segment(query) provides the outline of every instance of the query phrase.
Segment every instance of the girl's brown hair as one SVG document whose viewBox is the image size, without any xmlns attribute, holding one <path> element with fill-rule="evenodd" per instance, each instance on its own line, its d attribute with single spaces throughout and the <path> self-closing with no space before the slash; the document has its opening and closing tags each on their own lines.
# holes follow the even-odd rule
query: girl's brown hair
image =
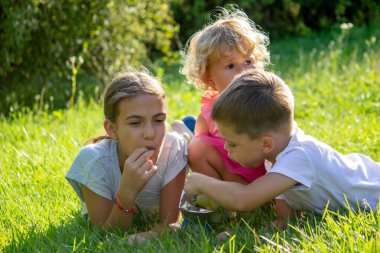
<svg viewBox="0 0 380 253">
<path fill-rule="evenodd" d="M 128 72 L 121 74 L 117 76 L 106 86 L 105 91 L 103 97 L 103 108 L 104 118 L 109 120 L 115 123 L 119 114 L 119 110 L 118 106 L 120 101 L 127 99 L 135 98 L 140 95 L 154 95 L 166 101 L 166 97 L 164 91 L 159 81 L 146 72 L 140 71 L 142 72 Z M 95 143 L 111 137 L 103 135 L 92 138 L 88 140 L 86 144 Z"/>
</svg>

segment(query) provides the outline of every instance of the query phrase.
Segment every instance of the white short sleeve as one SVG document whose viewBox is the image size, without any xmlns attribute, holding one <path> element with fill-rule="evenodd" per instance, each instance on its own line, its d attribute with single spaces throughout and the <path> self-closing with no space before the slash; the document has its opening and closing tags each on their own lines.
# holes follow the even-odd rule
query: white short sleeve
<svg viewBox="0 0 380 253">
<path fill-rule="evenodd" d="M 167 143 L 168 143 L 167 147 L 168 151 L 167 164 L 168 169 L 167 169 L 164 177 L 163 186 L 164 186 L 175 178 L 183 168 L 187 167 L 187 141 L 181 136 L 175 133 L 171 133 L 167 135 Z"/>
<path fill-rule="evenodd" d="M 274 165 L 267 173 L 278 173 L 286 176 L 309 188 L 311 188 L 314 176 L 315 170 L 314 166 L 311 159 L 306 151 L 301 147 L 296 148 L 289 150 L 285 150 L 283 153 L 279 154 Z"/>
<path fill-rule="evenodd" d="M 88 146 L 86 146 L 79 152 L 66 176 L 66 178 L 72 186 L 83 203 L 84 201 L 82 190 L 82 186 L 85 186 L 95 193 L 109 200 L 113 200 L 113 185 L 110 181 L 110 178 L 106 169 L 104 165 L 97 157 L 94 153 L 95 151 Z"/>
</svg>

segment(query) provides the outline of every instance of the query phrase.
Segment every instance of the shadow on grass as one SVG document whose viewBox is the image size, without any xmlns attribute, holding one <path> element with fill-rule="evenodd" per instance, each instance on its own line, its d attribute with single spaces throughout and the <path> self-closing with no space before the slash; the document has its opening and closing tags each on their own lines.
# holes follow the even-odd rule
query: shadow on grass
<svg viewBox="0 0 380 253">
<path fill-rule="evenodd" d="M 88 221 L 86 216 L 82 216 L 79 211 L 72 214 L 70 219 L 63 220 L 61 225 L 52 224 L 45 230 L 40 229 L 38 224 L 31 226 L 28 231 L 13 231 L 11 242 L 2 249 L 2 252 L 97 252 L 102 251 L 109 252 L 130 251 L 143 250 L 143 252 L 156 252 L 157 248 L 165 249 L 167 247 L 173 247 L 173 242 L 169 242 L 174 240 L 179 249 L 182 243 L 180 235 L 172 237 L 168 232 L 163 236 L 167 238 L 170 236 L 170 240 L 166 239 L 163 243 L 152 240 L 153 241 L 142 245 L 135 245 L 131 246 L 127 244 L 126 236 L 140 231 L 147 231 L 151 227 L 145 224 L 152 224 L 155 217 L 148 221 L 141 215 L 134 215 L 133 224 L 127 233 L 119 230 L 114 230 L 111 232 L 104 232 L 93 226 Z"/>
<path fill-rule="evenodd" d="M 254 248 L 257 244 L 261 244 L 260 239 L 252 233 L 252 229 L 260 228 L 273 218 L 273 208 L 269 205 L 248 213 L 241 213 L 237 215 L 236 219 L 224 222 L 209 229 L 202 226 L 189 226 L 176 232 L 170 231 L 165 232 L 159 235 L 154 239 L 140 244 L 131 246 L 127 244 L 126 233 L 119 231 L 107 232 L 103 232 L 93 226 L 78 212 L 72 214 L 72 218 L 65 221 L 60 225 L 50 225 L 47 229 L 43 231 L 36 225 L 27 231 L 15 231 L 11 242 L 3 250 L 3 252 L 95 252 L 103 251 L 108 252 L 120 252 L 118 251 L 135 252 L 213 252 L 228 249 L 233 246 L 236 250 L 250 249 Z M 134 220 L 134 224 L 128 233 L 134 233 L 138 231 L 145 231 L 150 228 L 141 222 L 137 216 L 137 220 Z M 222 231 L 229 231 L 230 236 L 221 240 L 218 236 Z"/>
<path fill-rule="evenodd" d="M 103 233 L 92 226 L 87 222 L 87 218 L 81 215 L 79 212 L 73 214 L 73 218 L 63 224 L 58 226 L 54 225 L 50 225 L 47 230 L 42 231 L 38 228 L 38 224 L 31 227 L 29 231 L 25 232 L 21 231 L 15 231 L 12 236 L 13 238 L 9 245 L 4 248 L 4 252 L 34 252 L 38 251 L 43 252 L 62 252 L 85 251 L 89 251 L 89 249 L 97 249 L 96 245 L 99 245 L 102 241 Z"/>
</svg>

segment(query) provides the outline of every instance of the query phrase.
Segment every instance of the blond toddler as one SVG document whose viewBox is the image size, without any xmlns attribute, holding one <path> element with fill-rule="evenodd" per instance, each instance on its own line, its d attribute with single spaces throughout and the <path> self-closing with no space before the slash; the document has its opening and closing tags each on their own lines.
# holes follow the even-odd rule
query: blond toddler
<svg viewBox="0 0 380 253">
<path fill-rule="evenodd" d="M 224 147 L 225 142 L 221 137 L 215 123 L 211 118 L 211 110 L 214 102 L 222 91 L 227 87 L 236 75 L 247 69 L 255 68 L 262 69 L 269 61 L 269 54 L 267 47 L 269 40 L 267 36 L 257 28 L 244 12 L 239 10 L 229 11 L 220 8 L 215 21 L 194 34 L 190 39 L 187 48 L 182 72 L 196 87 L 205 91 L 201 101 L 201 111 L 197 119 L 195 127 L 195 136 L 191 139 L 188 150 L 189 156 L 189 164 L 193 172 L 198 172 L 218 179 L 243 183 L 249 183 L 266 173 L 263 159 L 249 167 L 244 167 L 229 157 Z"/>
</svg>

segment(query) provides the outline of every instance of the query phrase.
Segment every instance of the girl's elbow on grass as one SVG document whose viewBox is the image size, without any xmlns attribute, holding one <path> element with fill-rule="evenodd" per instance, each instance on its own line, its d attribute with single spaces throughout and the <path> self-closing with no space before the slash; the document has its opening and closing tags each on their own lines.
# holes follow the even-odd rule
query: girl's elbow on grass
<svg viewBox="0 0 380 253">
<path fill-rule="evenodd" d="M 112 224 L 107 221 L 105 221 L 101 223 L 95 222 L 91 220 L 90 221 L 91 225 L 102 231 L 110 231 L 116 228 L 117 226 L 112 225 Z"/>
</svg>

